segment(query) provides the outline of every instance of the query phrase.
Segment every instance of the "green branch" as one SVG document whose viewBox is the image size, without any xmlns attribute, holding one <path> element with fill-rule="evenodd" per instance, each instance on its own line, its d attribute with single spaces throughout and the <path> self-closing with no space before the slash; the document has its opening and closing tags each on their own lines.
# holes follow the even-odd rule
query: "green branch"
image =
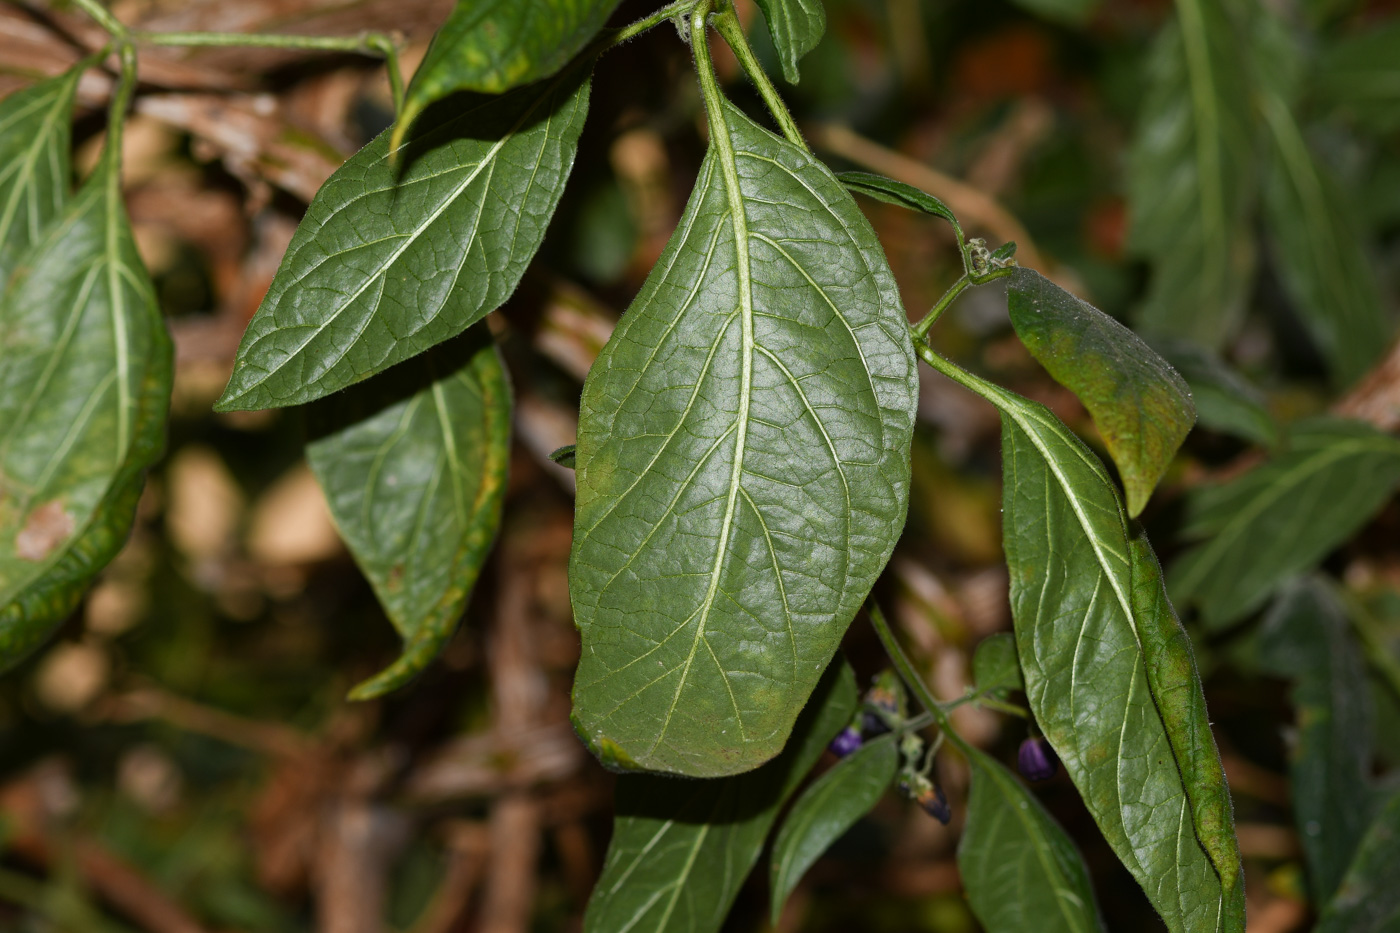
<svg viewBox="0 0 1400 933">
<path fill-rule="evenodd" d="M 806 151 L 811 151 L 773 84 L 762 67 L 748 42 L 743 29 L 732 6 L 713 17 L 713 25 L 735 55 L 746 74 L 754 84 L 785 137 L 795 145 Z"/>
<path fill-rule="evenodd" d="M 970 745 L 954 731 L 947 712 L 944 707 L 934 696 L 898 642 L 878 605 L 871 599 L 866 602 L 866 610 L 878 637 L 900 676 L 943 734 L 957 747 L 966 754 L 970 754 Z"/>
</svg>

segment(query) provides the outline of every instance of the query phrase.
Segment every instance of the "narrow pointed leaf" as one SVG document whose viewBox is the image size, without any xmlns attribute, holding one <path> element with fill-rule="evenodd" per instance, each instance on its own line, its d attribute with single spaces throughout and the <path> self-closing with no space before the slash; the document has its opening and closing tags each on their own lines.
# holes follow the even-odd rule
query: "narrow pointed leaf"
<svg viewBox="0 0 1400 933">
<path fill-rule="evenodd" d="M 458 99 L 434 109 L 394 157 L 385 132 L 341 167 L 317 193 L 240 345 L 232 378 L 216 408 L 223 411 L 286 406 L 310 401 L 360 381 L 459 333 L 499 306 L 515 288 L 542 239 L 571 168 L 587 106 L 589 85 L 584 75 L 576 72 L 499 97 Z"/>
<path fill-rule="evenodd" d="M 827 744 L 850 720 L 858 705 L 854 674 L 844 660 L 837 659 L 822 678 L 793 729 L 789 745 L 776 760 L 744 775 L 708 781 L 684 781 L 652 775 L 626 775 L 618 781 L 613 835 L 600 878 L 595 887 L 585 915 L 585 933 L 714 933 L 719 930 L 749 871 L 757 861 L 769 831 L 783 805 L 821 755 Z"/>
<path fill-rule="evenodd" d="M 39 82 L 0 100 L 0 297 L 4 294 L 6 284 L 18 258 L 31 245 L 39 240 L 47 225 L 61 213 L 69 195 L 71 180 L 71 125 L 74 96 L 82 69 L 81 65 L 61 75 Z"/>
<path fill-rule="evenodd" d="M 1393 933 L 1400 928 L 1400 885 L 1394 883 L 1400 871 L 1400 794 L 1393 796 L 1368 829 L 1334 897 L 1323 912 L 1316 933 Z"/>
<path fill-rule="evenodd" d="M 967 752 L 972 774 L 967 819 L 958 848 L 958 864 L 969 905 L 987 933 L 1023 933 L 1030 930 L 1046 933 L 1100 933 L 1104 930 L 1086 868 L 1076 846 L 1036 798 L 999 762 L 972 748 Z"/>
<path fill-rule="evenodd" d="M 709 776 L 747 771 L 777 754 L 798 711 L 892 551 L 906 514 L 917 375 L 899 294 L 874 232 L 834 176 L 807 153 L 767 132 L 725 102 L 711 128 L 711 146 L 679 228 L 594 366 L 584 386 L 576 456 L 578 485 L 570 590 L 584 648 L 574 687 L 574 725 L 608 765 Z"/>
<path fill-rule="evenodd" d="M 1246 30 L 1231 19 L 1239 4 L 1214 0 L 1178 0 L 1177 21 L 1160 33 L 1150 66 L 1150 79 L 1129 163 L 1130 247 L 1153 265 L 1149 292 L 1138 318 L 1143 332 L 1186 337 L 1217 349 L 1239 324 L 1254 259 L 1248 214 L 1253 200 L 1253 115 L 1243 54 Z"/>
<path fill-rule="evenodd" d="M 826 17 L 823 0 L 756 0 L 763 13 L 786 81 L 795 85 L 800 81 L 799 60 L 819 43 L 826 29 Z"/>
<path fill-rule="evenodd" d="M 865 745 L 839 762 L 814 782 L 798 799 L 786 817 L 774 841 L 770 867 L 771 921 L 776 925 L 789 895 L 807 871 L 833 843 L 877 804 L 893 780 L 899 763 L 895 734 L 888 734 Z"/>
<path fill-rule="evenodd" d="M 943 201 L 913 186 L 880 175 L 857 171 L 841 172 L 837 177 L 848 190 L 877 200 L 942 218 L 952 224 L 961 243 L 963 236 L 962 229 L 956 217 Z"/>
<path fill-rule="evenodd" d="M 1315 418 L 1293 427 L 1284 450 L 1271 460 L 1227 483 L 1195 490 L 1188 496 L 1182 538 L 1201 542 L 1175 560 L 1167 581 L 1175 602 L 1197 604 L 1206 627 L 1221 629 L 1259 607 L 1282 582 L 1316 564 L 1332 549 L 1351 537 L 1390 497 L 1400 482 L 1400 440 L 1382 433 L 1362 422 Z"/>
<path fill-rule="evenodd" d="M 1290 773 L 1295 824 L 1303 847 L 1315 903 L 1326 904 L 1336 891 L 1370 822 L 1370 694 L 1360 650 L 1354 642 L 1344 608 L 1323 581 L 1312 577 L 1291 585 L 1271 608 L 1260 635 L 1260 663 L 1266 669 L 1295 681 L 1290 697 L 1295 709 L 1296 731 L 1290 743 Z"/>
<path fill-rule="evenodd" d="M 1198 422 L 1203 427 L 1249 440 L 1267 447 L 1275 446 L 1281 440 L 1279 427 L 1269 410 L 1263 393 L 1244 377 L 1213 354 L 1189 342 L 1178 340 L 1156 340 L 1151 344 L 1186 381 L 1190 388 Z"/>
<path fill-rule="evenodd" d="M 0 357 L 0 666 L 13 665 L 45 640 L 77 603 L 91 577 L 114 556 L 129 532 L 145 468 L 161 453 L 171 380 L 171 345 L 158 312 L 153 287 L 137 253 L 120 197 L 118 165 L 111 156 L 104 158 L 68 208 L 25 255 L 0 308 L 0 334 L 6 351 Z"/>
<path fill-rule="evenodd" d="M 1034 271 L 1022 268 L 1012 274 L 1008 283 L 1008 303 L 1012 324 L 1023 343 L 1054 379 L 1075 393 L 1088 409 L 1122 477 L 1130 517 L 1139 514 L 1194 423 L 1196 415 L 1188 385 L 1172 367 L 1129 329 Z"/>
<path fill-rule="evenodd" d="M 977 645 L 973 658 L 974 687 L 978 693 L 988 692 L 1003 698 L 1009 691 L 1024 689 L 1024 683 L 1016 651 L 1015 638 L 1011 633 L 999 632 L 986 637 Z"/>
<path fill-rule="evenodd" d="M 321 403 L 321 436 L 307 446 L 308 461 L 322 487 L 335 523 L 405 644 L 396 664 L 356 687 L 351 698 L 364 699 L 386 693 L 407 682 L 435 658 L 455 630 L 499 525 L 509 458 L 510 392 L 498 354 L 483 324 L 425 353 L 422 357 Z"/>
</svg>

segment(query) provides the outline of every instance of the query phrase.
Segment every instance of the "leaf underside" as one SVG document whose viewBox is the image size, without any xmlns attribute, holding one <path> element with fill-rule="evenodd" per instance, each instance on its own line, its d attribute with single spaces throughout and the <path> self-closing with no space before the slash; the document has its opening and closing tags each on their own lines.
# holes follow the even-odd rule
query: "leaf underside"
<svg viewBox="0 0 1400 933">
<path fill-rule="evenodd" d="M 396 664 L 356 687 L 351 698 L 364 699 L 388 692 L 407 682 L 434 659 L 453 634 L 499 526 L 507 476 L 511 396 L 498 353 L 483 323 L 391 372 L 320 402 L 321 436 L 307 446 L 307 459 L 323 490 L 336 525 L 405 644 Z"/>
<path fill-rule="evenodd" d="M 349 386 L 462 332 L 501 304 L 514 290 L 541 241 L 573 163 L 588 101 L 589 81 L 583 73 L 572 73 L 498 97 L 457 97 L 427 112 L 403 147 L 391 152 L 387 130 L 344 164 L 318 191 L 238 349 L 234 373 L 215 410 L 245 410 L 301 404 Z"/>
<path fill-rule="evenodd" d="M 756 0 L 763 13 L 786 81 L 795 85 L 800 79 L 799 60 L 817 46 L 825 31 L 826 17 L 823 0 Z"/>
<path fill-rule="evenodd" d="M 0 99 L 0 297 L 20 255 L 40 239 L 47 226 L 61 213 L 68 199 L 71 180 L 70 150 L 73 100 L 81 70 L 76 68 L 61 75 L 38 83 Z"/>
<path fill-rule="evenodd" d="M 874 232 L 834 176 L 811 156 L 759 127 L 726 102 L 689 205 L 658 264 L 593 367 L 584 386 L 576 458 L 579 483 L 569 583 L 583 649 L 574 689 L 574 725 L 609 766 L 712 776 L 747 771 L 778 754 L 803 703 L 893 549 L 906 514 L 917 375 L 898 291 Z"/>
</svg>

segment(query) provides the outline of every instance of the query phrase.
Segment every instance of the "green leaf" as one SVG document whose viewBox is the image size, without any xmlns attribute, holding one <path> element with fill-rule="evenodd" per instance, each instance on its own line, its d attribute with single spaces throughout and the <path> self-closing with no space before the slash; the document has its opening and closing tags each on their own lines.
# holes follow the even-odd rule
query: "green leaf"
<svg viewBox="0 0 1400 933">
<path fill-rule="evenodd" d="M 434 348 L 415 361 L 320 403 L 321 436 L 307 446 L 307 456 L 341 533 L 405 644 L 396 664 L 356 687 L 350 697 L 363 700 L 397 689 L 425 668 L 452 636 L 494 538 L 500 519 L 509 461 L 510 392 L 500 358 L 483 323 L 458 338 Z"/>
<path fill-rule="evenodd" d="M 71 181 L 71 126 L 74 95 L 85 63 L 61 75 L 37 83 L 0 100 L 0 297 L 4 294 L 11 271 L 24 251 L 37 242 L 50 222 L 61 213 L 68 199 Z"/>
<path fill-rule="evenodd" d="M 1076 846 L 1040 803 L 1002 764 L 974 749 L 967 749 L 972 775 L 966 824 L 958 847 L 958 864 L 969 905 L 987 933 L 1087 933 L 1104 930 L 1087 872 Z"/>
<path fill-rule="evenodd" d="M 899 762 L 896 735 L 892 733 L 870 742 L 839 762 L 814 782 L 798 799 L 786 817 L 773 845 L 770 870 L 771 921 L 776 926 L 787 898 L 806 872 L 830 846 L 877 804 L 894 778 Z"/>
<path fill-rule="evenodd" d="M 432 104 L 459 90 L 496 94 L 549 77 L 563 67 L 596 35 L 620 0 L 458 0 L 451 14 L 433 39 L 406 92 L 405 104 L 393 133 L 402 138 L 409 126 Z"/>
<path fill-rule="evenodd" d="M 798 64 L 802 57 L 816 47 L 823 35 L 826 27 L 826 17 L 823 0 L 756 0 L 767 23 L 786 81 L 795 85 L 799 83 L 800 75 Z"/>
<path fill-rule="evenodd" d="M 613 835 L 599 881 L 595 887 L 585 915 L 585 933 L 712 933 L 719 930 L 742 884 L 758 858 L 769 831 L 783 805 L 821 755 L 827 744 L 851 719 L 858 705 L 854 673 L 840 658 L 828 668 L 793 729 L 791 742 L 777 759 L 747 774 L 719 780 L 685 781 L 650 775 L 626 775 L 618 780 Z"/>
<path fill-rule="evenodd" d="M 1190 387 L 1199 425 L 1205 428 L 1243 438 L 1268 447 L 1276 446 L 1280 440 L 1279 426 L 1269 411 L 1263 392 L 1212 353 L 1186 341 L 1169 339 L 1153 340 L 1151 344 L 1178 372 Z"/>
<path fill-rule="evenodd" d="M 1231 20 L 1239 4 L 1209 0 L 1178 0 L 1178 20 L 1161 32 L 1150 64 L 1150 79 L 1129 163 L 1130 247 L 1153 264 L 1147 303 L 1138 312 L 1142 331 L 1184 337 L 1216 349 L 1232 334 L 1241 319 L 1253 264 L 1253 242 L 1248 220 L 1254 196 L 1253 117 L 1245 62 L 1248 30 Z"/>
<path fill-rule="evenodd" d="M 154 290 L 137 252 L 121 200 L 119 168 L 115 154 L 108 154 L 48 232 L 23 256 L 0 310 L 0 460 L 0 664 L 10 667 L 43 642 L 76 605 L 92 576 L 116 554 L 130 530 L 146 467 L 161 453 L 171 382 L 171 345 L 156 305 Z"/>
<path fill-rule="evenodd" d="M 1204 625 L 1217 631 L 1259 607 L 1281 582 L 1315 565 L 1332 549 L 1351 537 L 1389 498 L 1400 481 L 1400 441 L 1361 422 L 1322 418 L 1301 422 L 1291 430 L 1285 450 L 1266 463 L 1224 484 L 1196 489 L 1188 495 L 1182 538 L 1202 542 L 1175 560 L 1168 578 L 1173 600 L 1197 604 Z"/>
<path fill-rule="evenodd" d="M 939 217 L 952 224 L 960 244 L 963 240 L 963 231 L 956 217 L 948 206 L 938 198 L 908 184 L 867 172 L 851 171 L 838 174 L 837 178 L 850 191 L 883 202 Z M 1014 255 L 1014 243 L 1010 251 Z M 1000 249 L 996 255 L 1000 258 Z"/>
<path fill-rule="evenodd" d="M 553 462 L 568 469 L 574 469 L 576 465 L 576 445 L 570 444 L 556 449 L 549 454 L 549 459 Z"/>
<path fill-rule="evenodd" d="M 501 304 L 515 288 L 540 243 L 571 168 L 587 107 L 589 81 L 576 71 L 548 83 L 493 97 L 445 102 L 397 152 L 408 159 L 393 160 L 386 132 L 345 163 L 318 191 L 240 345 L 232 378 L 215 410 L 264 409 L 307 402 L 353 384 L 462 332 Z"/>
<path fill-rule="evenodd" d="M 1316 933 L 1393 933 L 1400 928 L 1400 886 L 1395 883 L 1400 862 L 1400 794 L 1393 796 L 1371 825 L 1361 842 L 1335 896 L 1323 912 Z"/>
<path fill-rule="evenodd" d="M 1189 387 L 1176 371 L 1128 328 L 1030 269 L 1018 268 L 1008 281 L 1008 302 L 1012 324 L 1023 343 L 1054 379 L 1075 393 L 1089 411 L 1123 479 L 1129 515 L 1138 515 L 1196 420 Z"/>
<path fill-rule="evenodd" d="M 1352 34 L 1335 40 L 1324 46 L 1315 68 L 1314 91 L 1321 103 L 1337 108 L 1375 131 L 1387 132 L 1400 125 L 1400 17 L 1393 16 L 1379 23 L 1369 23 Z"/>
<path fill-rule="evenodd" d="M 1081 25 L 1087 22 L 1101 5 L 1101 0 L 1015 0 L 1017 5 L 1037 15 L 1053 21 L 1073 25 Z"/>
<path fill-rule="evenodd" d="M 1315 903 L 1325 904 L 1336 890 L 1370 822 L 1370 695 L 1360 651 L 1353 641 L 1345 610 L 1326 583 L 1311 577 L 1290 586 L 1270 610 L 1260 634 L 1259 661 L 1266 670 L 1295 680 L 1291 695 L 1297 726 L 1290 750 L 1290 769 L 1295 823 L 1305 852 Z"/>
<path fill-rule="evenodd" d="M 729 103 L 711 106 L 711 146 L 677 232 L 589 374 L 582 395 L 576 459 L 578 487 L 570 576 L 572 601 L 584 648 L 574 686 L 574 723 L 595 751 L 610 766 L 710 776 L 748 771 L 777 754 L 798 712 L 893 549 L 906 515 L 917 376 L 900 296 L 874 232 L 835 177 L 808 153 L 758 127 Z"/>
<path fill-rule="evenodd" d="M 985 637 L 976 647 L 972 665 L 975 689 L 979 693 L 992 693 L 1004 697 L 1009 691 L 1025 689 L 1019 660 L 1016 653 L 1015 637 L 1012 633 L 1000 632 Z"/>
</svg>

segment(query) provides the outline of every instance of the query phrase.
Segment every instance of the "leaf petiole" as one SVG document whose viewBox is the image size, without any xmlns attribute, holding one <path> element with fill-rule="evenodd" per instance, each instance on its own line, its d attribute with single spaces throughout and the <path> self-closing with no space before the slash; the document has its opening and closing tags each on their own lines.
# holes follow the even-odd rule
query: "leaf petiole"
<svg viewBox="0 0 1400 933">
<path fill-rule="evenodd" d="M 879 606 L 872 600 L 867 600 L 866 610 L 878 637 L 901 677 L 943 735 L 966 755 L 971 755 L 971 749 L 967 742 L 954 731 L 945 708 L 933 695 L 897 641 Z"/>
<path fill-rule="evenodd" d="M 974 271 L 967 258 L 967 248 L 964 247 L 965 266 L 969 269 L 945 293 L 919 322 L 912 326 L 911 330 L 918 340 L 924 339 L 933 325 L 948 309 L 957 297 L 970 286 L 981 285 L 1009 275 L 1015 270 L 1016 266 L 998 267 L 982 273 Z"/>
<path fill-rule="evenodd" d="M 791 115 L 749 44 L 733 7 L 729 5 L 724 11 L 715 15 L 712 20 L 714 27 L 734 53 L 746 74 L 755 85 L 771 114 L 786 138 L 805 152 L 810 150 Z"/>
</svg>

